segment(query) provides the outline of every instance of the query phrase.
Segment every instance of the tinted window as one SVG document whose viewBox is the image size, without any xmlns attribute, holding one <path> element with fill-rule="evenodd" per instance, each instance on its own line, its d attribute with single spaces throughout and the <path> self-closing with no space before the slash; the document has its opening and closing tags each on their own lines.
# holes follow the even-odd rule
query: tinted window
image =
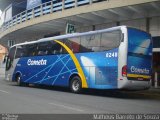
<svg viewBox="0 0 160 120">
<path fill-rule="evenodd" d="M 65 44 L 75 53 L 81 52 L 80 51 L 80 37 L 76 37 L 74 38 L 69 38 L 65 40 L 64 41 Z"/>
<path fill-rule="evenodd" d="M 37 55 L 37 51 L 38 47 L 37 49 L 37 44 L 28 44 L 27 46 L 26 44 L 27 51 L 26 55 L 29 56 L 36 56 Z"/>
<path fill-rule="evenodd" d="M 38 43 L 38 55 L 49 55 L 62 54 L 63 52 L 62 46 L 56 42 L 52 41 L 47 41 L 49 42 L 44 42 Z"/>
<path fill-rule="evenodd" d="M 53 41 L 50 41 L 46 42 L 41 42 L 37 44 L 32 44 L 17 46 L 16 58 L 25 57 L 36 56 L 51 55 L 66 53 L 67 53 L 62 47 L 61 45 Z"/>
<path fill-rule="evenodd" d="M 151 38 L 150 34 L 146 33 L 146 32 L 131 28 L 128 28 L 128 34 L 129 44 L 136 46 L 138 46 L 144 48 L 149 48 L 151 44 Z"/>
<path fill-rule="evenodd" d="M 62 54 L 62 46 L 60 44 L 53 41 L 52 40 L 52 45 L 51 43 L 52 47 L 51 51 L 53 55 L 56 54 Z"/>
<path fill-rule="evenodd" d="M 128 28 L 128 52 L 132 54 L 133 55 L 137 55 L 143 57 L 144 55 L 149 56 L 147 55 L 151 56 L 152 52 L 152 45 L 151 38 L 150 34 L 147 33 L 143 31 L 131 28 Z"/>
<path fill-rule="evenodd" d="M 38 56 L 51 54 L 50 51 L 51 47 L 50 42 L 40 42 L 42 43 L 38 43 L 38 49 L 37 54 Z"/>
<path fill-rule="evenodd" d="M 121 37 L 121 32 L 119 31 L 114 31 L 110 32 L 102 33 L 101 40 L 101 51 L 108 50 L 118 47 L 120 43 Z"/>
<path fill-rule="evenodd" d="M 16 53 L 16 54 L 15 58 L 26 57 L 27 55 L 27 49 L 25 45 L 20 45 L 22 46 L 17 46 Z"/>
<path fill-rule="evenodd" d="M 82 36 L 81 39 L 81 52 L 95 52 L 100 50 L 100 36 L 101 38 L 100 34 L 95 34 L 93 35 Z"/>
<path fill-rule="evenodd" d="M 85 52 L 95 52 L 108 50 L 113 49 L 119 46 L 121 38 L 121 31 L 110 31 L 112 32 L 100 33 L 92 35 L 88 35 L 79 37 L 67 38 L 68 39 L 58 40 L 62 42 L 71 49 L 74 53 Z M 48 55 L 52 55 L 68 53 L 63 46 L 62 46 L 58 43 L 54 41 L 49 41 L 45 42 L 41 42 L 37 44 L 31 44 L 19 46 L 17 48 L 16 58 L 22 57 L 35 56 Z M 13 47 L 12 49 L 14 49 Z"/>
</svg>

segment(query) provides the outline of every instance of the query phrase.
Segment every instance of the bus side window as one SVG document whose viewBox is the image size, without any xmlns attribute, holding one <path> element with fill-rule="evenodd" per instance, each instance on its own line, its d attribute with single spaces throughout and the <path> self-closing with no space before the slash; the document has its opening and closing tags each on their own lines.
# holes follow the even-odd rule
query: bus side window
<svg viewBox="0 0 160 120">
<path fill-rule="evenodd" d="M 39 56 L 46 55 L 50 54 L 48 53 L 49 49 L 49 45 L 50 46 L 49 42 L 40 42 L 42 43 L 38 43 L 38 47 L 37 54 Z"/>
<path fill-rule="evenodd" d="M 80 52 L 87 52 L 91 50 L 88 50 L 87 45 L 88 47 L 88 43 L 86 39 L 86 36 L 81 36 L 81 45 Z"/>
<path fill-rule="evenodd" d="M 27 47 L 27 56 L 36 56 L 37 54 L 37 44 L 29 44 L 25 47 Z"/>
<path fill-rule="evenodd" d="M 80 52 L 80 37 L 76 37 L 72 38 L 69 38 L 64 41 L 64 43 L 73 51 L 71 52 L 78 53 Z"/>
<path fill-rule="evenodd" d="M 100 51 L 100 39 L 101 35 L 99 34 L 95 34 L 93 35 L 82 36 L 81 39 L 81 52 L 95 52 Z"/>
<path fill-rule="evenodd" d="M 50 41 L 47 47 L 48 55 L 53 55 L 62 54 L 62 46 L 58 43 L 57 43 L 54 41 Z"/>
<path fill-rule="evenodd" d="M 26 51 L 27 53 L 26 48 L 26 46 L 24 45 L 20 45 L 22 46 L 17 46 L 16 54 L 15 58 L 26 57 Z"/>
<path fill-rule="evenodd" d="M 108 50 L 118 47 L 120 43 L 121 37 L 121 32 L 117 30 L 118 31 L 114 31 L 103 33 L 102 32 L 101 43 L 101 49 L 102 51 L 107 50 Z"/>
<path fill-rule="evenodd" d="M 61 54 L 61 50 L 62 48 L 60 44 L 56 43 L 55 43 L 53 48 L 52 49 L 53 53 L 56 54 Z"/>
<path fill-rule="evenodd" d="M 54 42 L 54 44 L 55 44 L 59 46 L 59 54 L 67 54 L 68 52 L 66 51 L 66 49 L 62 46 L 60 44 L 58 45 L 59 44 Z M 63 43 L 66 44 L 66 41 L 67 39 L 58 40 Z M 60 45 L 60 46 L 59 45 Z"/>
</svg>

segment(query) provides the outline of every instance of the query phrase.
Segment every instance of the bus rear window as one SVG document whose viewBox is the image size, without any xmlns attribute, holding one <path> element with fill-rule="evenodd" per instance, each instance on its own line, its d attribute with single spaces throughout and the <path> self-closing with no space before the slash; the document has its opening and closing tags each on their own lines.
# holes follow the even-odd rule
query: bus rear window
<svg viewBox="0 0 160 120">
<path fill-rule="evenodd" d="M 143 31 L 138 30 L 131 28 L 128 29 L 129 43 L 130 45 L 137 46 L 144 48 L 149 48 L 151 44 L 151 36 L 150 35 Z"/>
<path fill-rule="evenodd" d="M 147 33 L 143 31 L 138 30 L 133 28 L 129 28 L 128 31 L 128 50 L 129 54 L 136 55 L 134 54 L 138 54 L 138 56 L 150 55 L 149 56 L 152 54 L 152 47 L 151 36 Z"/>
</svg>

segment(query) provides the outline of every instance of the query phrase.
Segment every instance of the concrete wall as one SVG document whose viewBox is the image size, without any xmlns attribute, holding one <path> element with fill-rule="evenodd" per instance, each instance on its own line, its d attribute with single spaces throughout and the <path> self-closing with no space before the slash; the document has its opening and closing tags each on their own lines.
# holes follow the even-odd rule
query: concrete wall
<svg viewBox="0 0 160 120">
<path fill-rule="evenodd" d="M 146 25 L 147 19 L 143 18 L 145 19 L 138 19 L 126 21 L 121 21 L 120 20 L 119 25 L 125 25 L 133 27 L 146 31 L 147 29 L 147 23 Z M 102 29 L 107 28 L 113 27 L 118 25 L 117 24 L 116 22 L 110 22 L 112 23 L 107 23 L 97 24 L 93 26 L 86 26 L 77 28 L 77 32 L 84 32 L 89 31 Z M 160 36 L 160 17 L 152 17 L 154 18 L 150 18 L 149 29 L 150 32 L 152 36 Z M 27 37 L 20 36 L 18 37 L 13 35 L 13 36 L 9 38 L 16 41 L 15 42 L 15 43 L 19 43 L 27 41 L 31 41 L 36 40 L 42 38 L 43 38 L 44 35 L 38 34 L 33 35 L 30 39 L 27 39 Z M 9 41 L 5 40 L 1 40 L 1 44 L 7 44 L 5 45 L 9 44 L 7 42 Z M 65 31 L 61 31 L 61 34 L 65 34 Z"/>
<path fill-rule="evenodd" d="M 125 25 L 139 29 L 146 31 L 147 31 L 147 19 L 143 18 L 145 19 L 138 19 L 126 21 L 120 21 L 119 24 L 121 25 Z M 149 25 L 149 32 L 150 32 L 152 36 L 160 36 L 160 17 L 152 17 L 154 18 L 150 18 Z M 117 26 L 117 23 L 115 22 L 111 22 L 113 23 L 106 23 L 95 25 L 95 28 L 96 30 L 108 28 L 112 27 Z M 85 26 L 87 27 L 79 28 L 78 27 L 77 32 L 84 32 L 93 30 L 93 26 Z"/>
<path fill-rule="evenodd" d="M 26 36 L 22 37 L 24 36 L 18 36 L 18 37 L 14 35 L 13 34 L 10 38 L 9 36 L 9 39 L 4 39 L 6 38 L 2 39 L 1 38 L 0 44 L 5 45 L 3 46 L 8 47 L 8 41 L 10 40 L 14 40 L 15 42 L 15 44 L 26 42 L 38 40 L 38 39 L 43 38 L 44 35 L 38 34 L 33 35 L 32 38 L 31 36 L 29 40 Z"/>
<path fill-rule="evenodd" d="M 132 27 L 136 27 L 134 28 L 140 29 L 146 31 L 146 19 L 138 19 L 136 20 L 124 21 L 120 22 L 120 25 L 126 25 Z"/>
<path fill-rule="evenodd" d="M 152 35 L 153 36 L 160 36 L 160 17 L 153 17 L 150 22 L 151 26 L 150 27 L 150 32 Z"/>
</svg>

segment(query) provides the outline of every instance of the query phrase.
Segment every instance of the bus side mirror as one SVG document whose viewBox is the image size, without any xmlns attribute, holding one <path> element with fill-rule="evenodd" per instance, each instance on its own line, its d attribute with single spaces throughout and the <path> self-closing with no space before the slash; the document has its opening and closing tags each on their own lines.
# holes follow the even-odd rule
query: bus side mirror
<svg viewBox="0 0 160 120">
<path fill-rule="evenodd" d="M 121 42 L 124 42 L 124 33 L 122 33 L 121 36 Z"/>
</svg>

